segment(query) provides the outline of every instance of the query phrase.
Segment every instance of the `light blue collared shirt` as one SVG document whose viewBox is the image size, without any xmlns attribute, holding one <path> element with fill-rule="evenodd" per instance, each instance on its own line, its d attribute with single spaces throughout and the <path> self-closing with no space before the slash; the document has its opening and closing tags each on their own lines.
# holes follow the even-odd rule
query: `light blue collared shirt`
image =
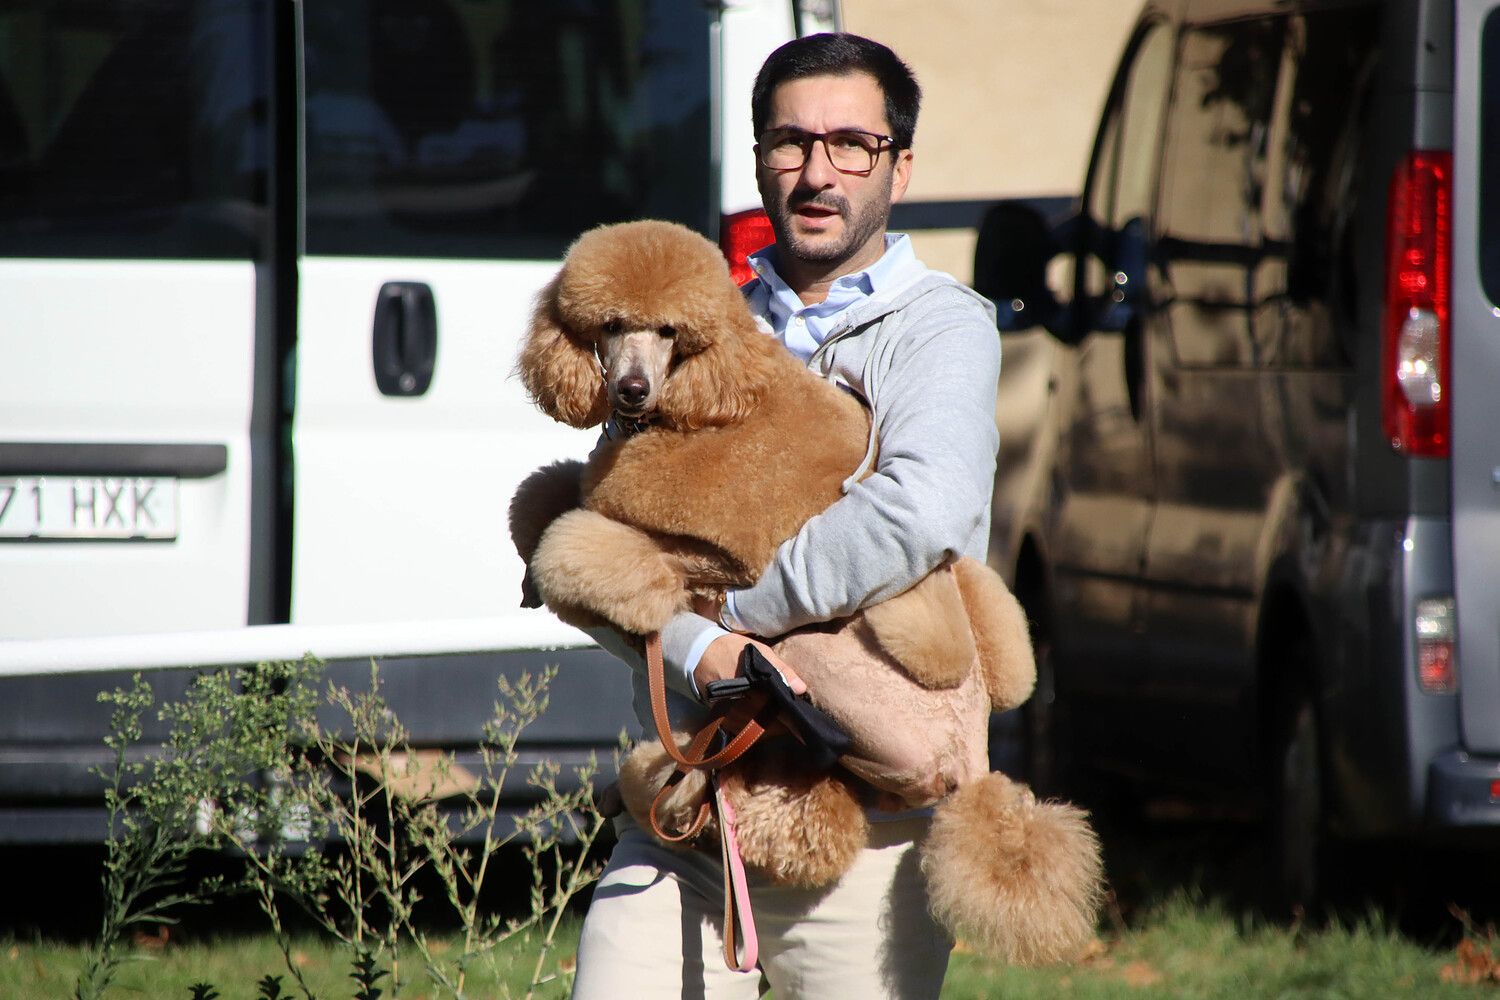
<svg viewBox="0 0 1500 1000">
<path fill-rule="evenodd" d="M 769 292 L 763 317 L 770 323 L 774 335 L 796 356 L 805 363 L 834 330 L 845 311 L 887 287 L 898 273 L 910 267 L 920 266 L 909 238 L 906 234 L 886 234 L 885 251 L 880 258 L 864 270 L 840 277 L 833 282 L 825 300 L 807 306 L 774 269 L 777 255 L 775 244 L 751 254 L 747 262 Z"/>
</svg>

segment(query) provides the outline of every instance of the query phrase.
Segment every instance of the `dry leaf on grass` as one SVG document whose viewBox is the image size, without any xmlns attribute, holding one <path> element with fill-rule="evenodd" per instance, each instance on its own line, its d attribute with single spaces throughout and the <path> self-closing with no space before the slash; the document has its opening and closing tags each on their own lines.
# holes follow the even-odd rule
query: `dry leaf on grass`
<svg viewBox="0 0 1500 1000">
<path fill-rule="evenodd" d="M 1125 965 L 1121 970 L 1121 974 L 1126 983 L 1131 986 L 1140 988 L 1156 985 L 1163 981 L 1164 976 L 1147 962 L 1140 960 L 1136 960 Z"/>
<path fill-rule="evenodd" d="M 169 942 L 169 931 L 166 925 L 158 925 L 155 932 L 139 931 L 133 935 L 132 941 L 135 946 L 150 951 L 163 951 Z"/>
<path fill-rule="evenodd" d="M 1112 965 L 1113 961 L 1107 958 L 1109 948 L 1101 938 L 1094 937 L 1087 943 L 1073 960 L 1076 964 L 1085 965 Z"/>
<path fill-rule="evenodd" d="M 1440 972 L 1440 980 L 1446 983 L 1473 984 L 1484 982 L 1500 983 L 1500 964 L 1494 952 L 1494 945 L 1491 941 L 1480 942 L 1467 937 L 1457 946 L 1454 963 L 1443 966 Z"/>
</svg>

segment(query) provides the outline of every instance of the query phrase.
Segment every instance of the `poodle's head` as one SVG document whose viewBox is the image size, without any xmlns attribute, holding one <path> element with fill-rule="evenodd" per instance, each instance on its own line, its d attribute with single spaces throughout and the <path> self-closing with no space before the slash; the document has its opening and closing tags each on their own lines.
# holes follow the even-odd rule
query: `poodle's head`
<svg viewBox="0 0 1500 1000">
<path fill-rule="evenodd" d="M 711 242 L 684 226 L 656 220 L 606 225 L 583 234 L 570 249 L 559 273 L 540 295 L 518 364 L 525 387 L 537 405 L 556 419 L 581 428 L 602 423 L 611 411 L 683 429 L 734 423 L 754 406 L 770 375 L 768 363 L 777 344 L 758 329 L 721 253 Z"/>
</svg>

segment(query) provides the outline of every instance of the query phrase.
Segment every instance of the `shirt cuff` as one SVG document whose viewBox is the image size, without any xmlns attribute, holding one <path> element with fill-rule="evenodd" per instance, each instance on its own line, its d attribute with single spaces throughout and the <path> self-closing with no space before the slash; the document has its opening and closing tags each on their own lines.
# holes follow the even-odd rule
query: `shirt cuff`
<svg viewBox="0 0 1500 1000">
<path fill-rule="evenodd" d="M 695 676 L 695 670 L 703 654 L 711 643 L 720 637 L 730 633 L 715 624 L 706 622 L 704 628 L 695 638 L 689 648 L 683 662 L 683 669 L 686 683 L 696 697 L 701 701 L 702 697 L 697 688 Z"/>
<path fill-rule="evenodd" d="M 720 614 L 721 623 L 736 632 L 746 633 L 750 632 L 738 614 L 735 601 L 736 591 L 726 591 L 725 598 Z"/>
</svg>

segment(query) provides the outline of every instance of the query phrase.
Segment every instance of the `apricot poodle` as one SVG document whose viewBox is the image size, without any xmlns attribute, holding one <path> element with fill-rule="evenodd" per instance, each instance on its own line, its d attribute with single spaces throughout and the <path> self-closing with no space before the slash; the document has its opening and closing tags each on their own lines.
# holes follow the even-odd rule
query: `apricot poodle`
<svg viewBox="0 0 1500 1000">
<path fill-rule="evenodd" d="M 757 326 L 715 246 L 684 227 L 657 221 L 604 226 L 582 235 L 538 300 L 517 368 L 537 406 L 568 425 L 590 428 L 613 416 L 618 433 L 601 442 L 586 464 L 558 462 L 523 482 L 510 507 L 512 537 L 528 569 L 528 585 L 561 619 L 583 627 L 605 624 L 638 637 L 659 630 L 697 594 L 753 584 L 780 544 L 867 474 L 876 456 L 868 413 L 855 397 L 810 372 Z M 1024 615 L 999 576 L 973 559 L 959 559 L 939 567 L 905 593 L 838 623 L 795 630 L 772 644 L 808 683 L 810 698 L 848 730 L 855 746 L 832 773 L 807 774 L 784 749 L 768 748 L 732 768 L 720 780 L 734 802 L 743 857 L 780 882 L 817 886 L 837 880 L 865 840 L 863 781 L 903 805 L 935 805 L 933 826 L 921 852 L 933 910 L 952 930 L 989 951 L 1020 963 L 1067 959 L 1091 937 L 1099 899 L 1101 872 L 1097 842 L 1082 811 L 1062 803 L 1037 801 L 1025 787 L 987 770 L 989 713 L 1015 707 L 1030 695 L 1035 673 Z M 646 740 L 629 757 L 620 774 L 624 799 L 638 818 L 673 769 L 658 743 Z M 668 809 L 685 813 L 702 789 L 697 775 L 679 783 Z"/>
</svg>

